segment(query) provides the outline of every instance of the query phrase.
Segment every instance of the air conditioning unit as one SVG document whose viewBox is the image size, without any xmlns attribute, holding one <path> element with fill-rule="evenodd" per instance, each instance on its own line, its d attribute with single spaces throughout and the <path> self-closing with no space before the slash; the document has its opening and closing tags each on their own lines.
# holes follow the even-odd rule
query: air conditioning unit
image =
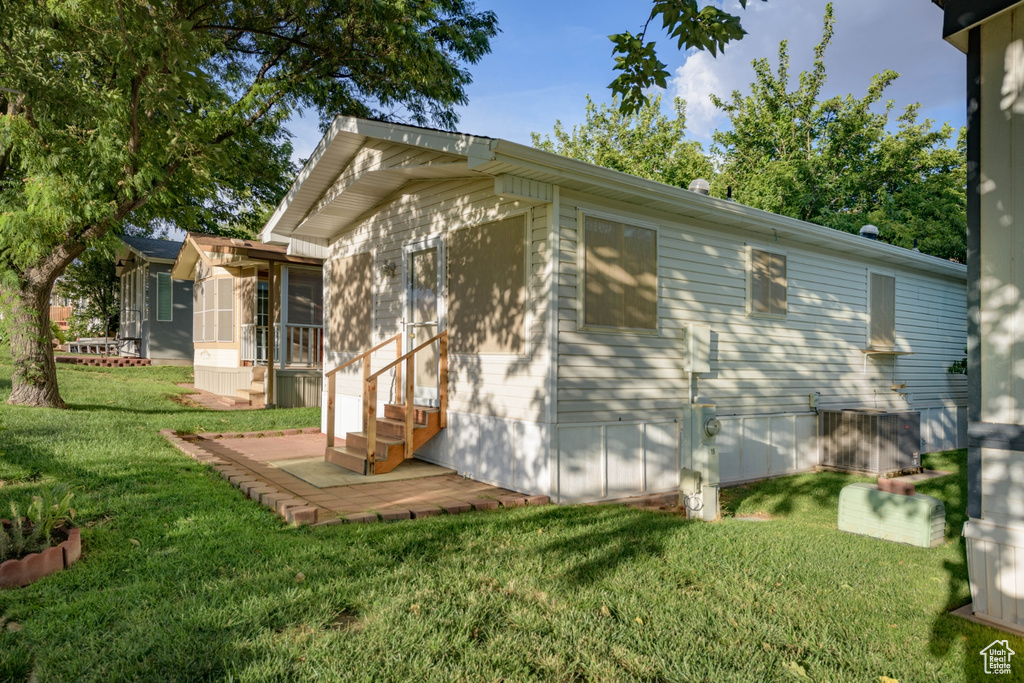
<svg viewBox="0 0 1024 683">
<path fill-rule="evenodd" d="M 888 411 L 864 409 L 849 409 L 845 410 L 821 410 L 822 443 L 821 466 L 828 469 L 881 475 L 892 472 L 920 468 L 920 413 L 916 411 Z"/>
</svg>

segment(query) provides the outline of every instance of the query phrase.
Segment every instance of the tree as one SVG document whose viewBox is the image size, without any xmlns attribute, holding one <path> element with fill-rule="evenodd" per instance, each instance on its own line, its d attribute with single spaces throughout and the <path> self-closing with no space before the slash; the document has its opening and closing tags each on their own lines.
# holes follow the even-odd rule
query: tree
<svg viewBox="0 0 1024 683">
<path fill-rule="evenodd" d="M 698 142 L 685 139 L 685 101 L 674 99 L 675 119 L 670 119 L 661 112 L 661 100 L 660 95 L 641 107 L 636 114 L 623 114 L 616 98 L 610 104 L 595 105 L 588 95 L 585 122 L 566 133 L 561 121 L 556 122 L 553 133 L 554 138 L 536 133 L 531 134 L 534 147 L 623 172 L 685 188 L 694 178 L 712 179 L 713 168 Z"/>
<path fill-rule="evenodd" d="M 75 311 L 76 317 L 88 320 L 92 319 L 99 320 L 102 328 L 95 331 L 104 336 L 114 336 L 110 333 L 117 330 L 119 318 L 120 281 L 116 274 L 114 242 L 110 239 L 105 239 L 86 250 L 80 257 L 70 264 L 55 284 L 55 289 L 59 294 L 75 301 L 85 301 L 85 309 Z"/>
<path fill-rule="evenodd" d="M 282 123 L 297 107 L 315 109 L 326 123 L 336 112 L 451 127 L 457 119 L 452 107 L 466 102 L 464 87 L 472 80 L 464 67 L 484 56 L 497 29 L 494 13 L 478 11 L 468 0 L 424 0 L 412 3 L 365 0 L 179 0 L 173 3 L 142 0 L 69 0 L 0 2 L 0 281 L 15 367 L 10 403 L 62 407 L 47 333 L 47 304 L 55 280 L 88 246 L 129 224 L 142 228 L 161 222 L 188 229 L 218 228 L 237 215 L 253 214 L 280 198 L 291 172 Z"/>
<path fill-rule="evenodd" d="M 646 34 L 652 22 L 659 18 L 670 38 L 676 38 L 678 50 L 696 49 L 709 51 L 714 56 L 725 48 L 727 43 L 742 38 L 746 33 L 737 17 L 709 3 L 700 9 L 696 0 L 653 0 L 651 12 L 639 35 L 626 32 L 609 36 L 614 45 L 613 54 L 616 63 L 614 69 L 621 72 L 609 86 L 614 96 L 620 97 L 619 109 L 624 114 L 635 114 L 650 101 L 645 91 L 655 87 L 666 88 L 669 74 L 664 63 L 659 60 L 655 49 L 656 42 L 646 42 Z M 747 0 L 738 0 L 742 8 L 746 8 Z"/>
<path fill-rule="evenodd" d="M 713 96 L 713 103 L 728 115 L 732 128 L 714 133 L 713 156 L 720 160 L 718 182 L 712 193 L 722 197 L 726 186 L 734 187 L 734 197 L 743 204 L 854 233 L 867 222 L 878 225 L 881 240 L 908 247 L 918 246 L 923 252 L 963 261 L 966 253 L 966 163 L 962 132 L 958 145 L 949 147 L 955 129 L 947 125 L 934 129 L 930 120 L 917 122 L 919 104 L 910 104 L 898 118 L 897 132 L 887 130 L 894 103 L 888 101 L 879 113 L 875 111 L 886 89 L 899 75 L 889 70 L 874 76 L 863 99 L 850 95 L 819 101 L 826 78 L 823 56 L 832 36 L 834 20 L 831 4 L 826 9 L 822 42 L 816 47 L 813 70 L 801 73 L 797 87 L 790 91 L 788 43 L 780 44 L 778 70 L 773 72 L 766 58 L 753 61 L 756 78 L 747 96 L 735 91 L 729 101 Z"/>
</svg>

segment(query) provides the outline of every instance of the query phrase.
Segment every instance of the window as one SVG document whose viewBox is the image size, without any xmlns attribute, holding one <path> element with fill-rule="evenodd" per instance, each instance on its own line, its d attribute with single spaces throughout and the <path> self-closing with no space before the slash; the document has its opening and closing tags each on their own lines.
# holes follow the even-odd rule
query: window
<svg viewBox="0 0 1024 683">
<path fill-rule="evenodd" d="M 193 342 L 230 342 L 234 341 L 233 278 L 221 278 L 197 282 L 194 287 Z"/>
<path fill-rule="evenodd" d="M 216 280 L 216 300 L 217 324 L 216 342 L 232 342 L 234 338 L 234 306 L 233 278 L 222 278 Z"/>
<path fill-rule="evenodd" d="M 584 216 L 583 325 L 613 328 L 657 331 L 658 323 L 657 233 L 654 229 L 639 227 L 592 216 Z"/>
<path fill-rule="evenodd" d="M 170 273 L 157 273 L 157 321 L 172 321 L 173 317 L 173 298 L 172 281 Z"/>
<path fill-rule="evenodd" d="M 198 281 L 194 283 L 193 292 L 193 342 L 201 342 L 205 341 L 204 325 L 205 320 L 204 303 L 205 301 L 204 292 L 207 282 Z"/>
<path fill-rule="evenodd" d="M 762 316 L 785 317 L 787 313 L 787 256 L 751 248 L 750 254 L 748 314 Z"/>
<path fill-rule="evenodd" d="M 868 345 L 870 349 L 883 350 L 895 350 L 895 277 L 872 273 L 869 276 L 869 336 Z"/>
<path fill-rule="evenodd" d="M 527 302 L 525 216 L 520 216 L 455 231 L 451 235 L 449 249 L 449 331 L 452 353 L 499 353 L 520 355 L 526 352 L 525 333 L 525 319 Z"/>
</svg>

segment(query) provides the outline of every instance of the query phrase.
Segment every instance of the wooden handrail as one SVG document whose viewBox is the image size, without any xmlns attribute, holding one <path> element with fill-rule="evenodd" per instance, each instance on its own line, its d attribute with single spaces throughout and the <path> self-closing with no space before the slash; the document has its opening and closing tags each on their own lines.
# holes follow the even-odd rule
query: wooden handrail
<svg viewBox="0 0 1024 683">
<path fill-rule="evenodd" d="M 367 377 L 367 381 L 375 380 L 381 375 L 398 365 L 409 357 L 417 353 L 436 341 L 447 336 L 447 329 L 436 335 L 407 353 L 371 375 Z"/>
<path fill-rule="evenodd" d="M 367 351 L 357 356 L 329 371 L 325 373 L 325 377 L 331 377 L 339 371 L 352 364 L 372 354 L 391 343 L 396 341 L 400 341 L 402 334 L 400 333 L 381 343 Z"/>
<path fill-rule="evenodd" d="M 365 382 L 370 373 L 370 357 L 377 351 L 392 343 L 396 343 L 396 356 L 402 356 L 402 333 L 399 333 L 344 363 L 325 373 L 328 385 L 327 409 L 327 447 L 334 447 L 335 441 L 336 374 L 341 370 L 359 361 L 363 361 L 363 371 L 364 389 L 363 393 L 364 405 L 367 398 L 367 388 Z M 396 372 L 396 401 L 400 400 L 401 380 L 401 367 Z M 369 426 L 364 412 L 363 426 L 366 431 Z"/>
<path fill-rule="evenodd" d="M 376 401 L 379 376 L 396 367 L 396 387 L 402 383 L 401 374 L 403 360 L 405 364 L 404 410 L 404 457 L 408 459 L 413 457 L 414 447 L 414 427 L 415 407 L 414 403 L 415 375 L 415 357 L 418 352 L 437 341 L 439 345 L 439 370 L 438 375 L 439 413 L 439 426 L 446 427 L 448 366 L 447 356 L 447 329 L 426 341 L 372 375 L 364 374 L 365 381 L 363 390 L 364 422 L 367 444 L 367 471 L 371 471 L 375 461 L 377 444 L 377 430 Z M 396 398 L 396 403 L 401 403 L 400 399 Z"/>
</svg>

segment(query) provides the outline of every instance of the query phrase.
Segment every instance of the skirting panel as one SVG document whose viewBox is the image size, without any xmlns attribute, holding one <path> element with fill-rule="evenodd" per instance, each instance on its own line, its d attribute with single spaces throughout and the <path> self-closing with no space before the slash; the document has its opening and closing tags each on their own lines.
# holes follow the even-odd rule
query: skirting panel
<svg viewBox="0 0 1024 683">
<path fill-rule="evenodd" d="M 671 420 L 656 422 L 636 422 L 590 423 L 558 426 L 558 481 L 556 494 L 558 502 L 577 502 L 619 498 L 673 490 L 678 487 L 680 455 L 679 438 L 681 422 Z"/>
<path fill-rule="evenodd" d="M 934 407 L 916 407 L 912 408 L 921 412 L 921 428 L 922 452 L 939 452 L 967 447 L 967 407 L 950 405 Z"/>
<path fill-rule="evenodd" d="M 311 373 L 307 372 L 294 373 L 286 371 L 278 371 L 275 376 L 276 382 L 276 405 L 281 408 L 304 407 L 321 406 L 322 384 L 322 375 L 318 372 Z"/>
<path fill-rule="evenodd" d="M 973 611 L 975 615 L 1019 631 L 1024 625 L 1024 526 L 1001 526 L 986 520 L 970 519 L 964 527 Z"/>
<path fill-rule="evenodd" d="M 252 379 L 252 367 L 234 368 L 212 367 L 196 365 L 194 369 L 194 381 L 196 388 L 225 396 L 236 396 L 239 389 L 249 389 Z"/>
<path fill-rule="evenodd" d="M 717 438 L 721 483 L 735 483 L 811 470 L 817 465 L 819 451 L 817 414 L 794 414 L 789 415 L 755 416 L 721 416 L 722 429 Z"/>
<path fill-rule="evenodd" d="M 525 493 L 544 495 L 551 495 L 551 475 L 548 460 L 550 427 L 544 424 L 449 411 L 447 427 L 416 452 L 417 457 L 451 468 L 476 480 L 509 488 Z"/>
</svg>

